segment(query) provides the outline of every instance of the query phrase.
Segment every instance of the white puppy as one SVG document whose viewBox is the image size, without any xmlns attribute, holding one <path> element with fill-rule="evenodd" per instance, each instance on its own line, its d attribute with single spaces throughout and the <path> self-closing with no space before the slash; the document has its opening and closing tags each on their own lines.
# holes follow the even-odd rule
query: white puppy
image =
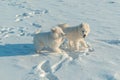
<svg viewBox="0 0 120 80">
<path fill-rule="evenodd" d="M 77 26 L 69 27 L 69 25 L 67 24 L 59 24 L 58 26 L 62 28 L 62 30 L 66 33 L 66 37 L 69 43 L 68 42 L 70 49 L 71 49 L 75 48 L 73 49 L 79 51 L 81 49 L 84 49 L 88 47 L 85 40 L 85 37 L 89 34 L 90 30 L 89 25 L 87 23 L 83 23 Z M 81 44 L 81 48 L 80 47 Z"/>
<path fill-rule="evenodd" d="M 43 48 L 49 48 L 53 51 L 56 52 L 61 53 L 61 52 L 60 48 L 59 48 L 63 41 L 63 38 L 65 34 L 61 28 L 59 27 L 54 27 L 56 28 L 52 28 L 50 32 L 38 33 L 35 34 L 34 39 L 33 38 L 35 48 L 37 53 L 40 53 Z"/>
</svg>

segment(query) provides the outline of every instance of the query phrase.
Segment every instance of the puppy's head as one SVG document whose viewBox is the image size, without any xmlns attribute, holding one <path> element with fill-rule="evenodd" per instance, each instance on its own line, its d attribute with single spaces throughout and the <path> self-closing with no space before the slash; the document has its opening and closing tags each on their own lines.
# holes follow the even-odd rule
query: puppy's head
<svg viewBox="0 0 120 80">
<path fill-rule="evenodd" d="M 52 28 L 51 30 L 53 34 L 53 37 L 56 39 L 62 38 L 66 35 L 65 34 L 61 28 L 57 26 L 57 27 Z"/>
<path fill-rule="evenodd" d="M 58 24 L 58 27 L 62 28 L 62 30 L 63 30 L 68 27 L 69 27 L 69 24 L 65 23 L 61 24 Z"/>
<path fill-rule="evenodd" d="M 84 38 L 89 34 L 90 30 L 89 24 L 85 23 L 81 23 L 79 26 L 78 30 L 79 30 L 83 38 Z"/>
</svg>

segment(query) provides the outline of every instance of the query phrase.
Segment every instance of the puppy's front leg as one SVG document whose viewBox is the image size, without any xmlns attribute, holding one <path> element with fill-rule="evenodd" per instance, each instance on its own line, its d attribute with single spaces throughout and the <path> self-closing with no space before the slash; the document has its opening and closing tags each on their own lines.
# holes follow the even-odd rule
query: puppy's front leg
<svg viewBox="0 0 120 80">
<path fill-rule="evenodd" d="M 86 48 L 88 48 L 88 46 L 85 40 L 83 39 L 81 40 L 80 41 L 81 47 Z"/>
</svg>

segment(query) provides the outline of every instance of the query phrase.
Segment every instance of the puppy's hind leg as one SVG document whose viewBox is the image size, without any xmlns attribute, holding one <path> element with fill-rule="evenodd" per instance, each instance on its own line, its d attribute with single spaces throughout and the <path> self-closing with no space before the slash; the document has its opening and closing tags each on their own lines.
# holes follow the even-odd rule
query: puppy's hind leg
<svg viewBox="0 0 120 80">
<path fill-rule="evenodd" d="M 74 45 L 75 51 L 79 51 L 79 41 L 74 41 Z"/>
<path fill-rule="evenodd" d="M 75 46 L 73 42 L 74 41 L 69 40 L 68 43 L 68 48 L 71 50 L 73 50 L 74 46 Z"/>
<path fill-rule="evenodd" d="M 62 53 L 61 49 L 59 48 L 55 48 L 54 47 L 53 52 L 59 53 Z"/>
<path fill-rule="evenodd" d="M 41 51 L 43 48 L 44 47 L 43 44 L 39 43 L 34 43 L 35 47 L 35 52 L 37 53 L 41 53 Z"/>
</svg>

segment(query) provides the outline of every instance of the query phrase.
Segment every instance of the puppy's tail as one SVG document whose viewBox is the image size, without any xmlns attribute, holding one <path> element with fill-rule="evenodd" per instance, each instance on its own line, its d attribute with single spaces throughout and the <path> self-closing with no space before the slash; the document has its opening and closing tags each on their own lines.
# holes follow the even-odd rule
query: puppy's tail
<svg viewBox="0 0 120 80">
<path fill-rule="evenodd" d="M 63 24 L 58 24 L 58 28 L 59 27 L 63 30 L 68 27 L 69 27 L 69 24 L 65 23 Z"/>
</svg>

